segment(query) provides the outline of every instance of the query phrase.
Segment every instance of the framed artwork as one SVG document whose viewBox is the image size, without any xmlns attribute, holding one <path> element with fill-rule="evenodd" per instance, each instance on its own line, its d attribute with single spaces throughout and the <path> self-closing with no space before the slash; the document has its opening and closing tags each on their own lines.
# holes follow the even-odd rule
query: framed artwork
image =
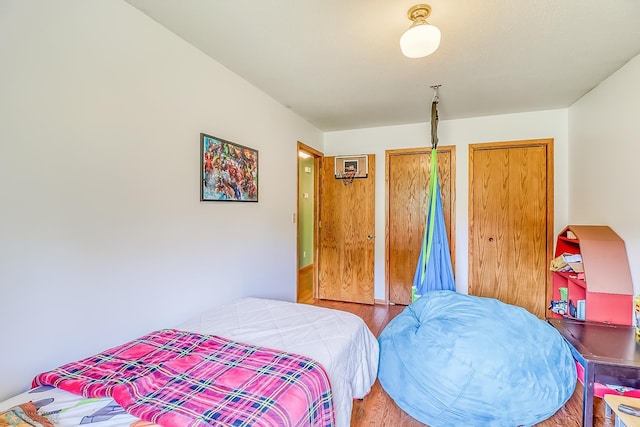
<svg viewBox="0 0 640 427">
<path fill-rule="evenodd" d="M 200 138 L 201 166 L 201 201 L 225 201 L 258 202 L 258 151 L 220 138 L 201 133 Z"/>
</svg>

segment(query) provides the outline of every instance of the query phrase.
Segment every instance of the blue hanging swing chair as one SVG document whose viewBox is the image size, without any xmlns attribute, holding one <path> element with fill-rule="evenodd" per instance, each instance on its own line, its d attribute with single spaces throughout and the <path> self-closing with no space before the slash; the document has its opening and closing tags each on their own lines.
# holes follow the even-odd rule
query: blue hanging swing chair
<svg viewBox="0 0 640 427">
<path fill-rule="evenodd" d="M 427 292 L 437 290 L 448 290 L 455 291 L 455 285 L 446 228 L 444 218 L 437 169 L 437 130 L 438 118 L 437 107 L 438 101 L 437 86 L 434 86 L 434 97 L 431 110 L 431 137 L 432 143 L 429 200 L 429 207 L 421 250 L 417 265 L 412 288 L 412 302 Z"/>
</svg>

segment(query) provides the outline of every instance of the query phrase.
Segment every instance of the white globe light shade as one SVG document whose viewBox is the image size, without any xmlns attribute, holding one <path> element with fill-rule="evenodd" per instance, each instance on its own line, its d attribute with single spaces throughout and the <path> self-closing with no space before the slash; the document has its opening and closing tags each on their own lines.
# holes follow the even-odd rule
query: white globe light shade
<svg viewBox="0 0 640 427">
<path fill-rule="evenodd" d="M 410 58 L 420 58 L 432 54 L 439 46 L 441 38 L 441 31 L 436 27 L 429 24 L 421 24 L 409 28 L 402 36 L 400 40 L 401 51 L 406 56 Z"/>
</svg>

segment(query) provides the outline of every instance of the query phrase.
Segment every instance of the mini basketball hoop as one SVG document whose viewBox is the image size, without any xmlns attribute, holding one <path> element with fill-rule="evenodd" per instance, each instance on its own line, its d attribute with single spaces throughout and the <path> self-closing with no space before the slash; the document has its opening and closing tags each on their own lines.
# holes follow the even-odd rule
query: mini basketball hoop
<svg viewBox="0 0 640 427">
<path fill-rule="evenodd" d="M 343 184 L 343 185 L 347 186 L 352 184 L 354 180 L 357 173 L 357 169 L 353 167 L 349 167 L 344 170 L 340 173 Z"/>
<path fill-rule="evenodd" d="M 335 178 L 343 180 L 343 184 L 346 186 L 353 184 L 355 178 L 367 178 L 368 174 L 368 156 L 366 155 L 340 156 L 335 156 Z"/>
</svg>

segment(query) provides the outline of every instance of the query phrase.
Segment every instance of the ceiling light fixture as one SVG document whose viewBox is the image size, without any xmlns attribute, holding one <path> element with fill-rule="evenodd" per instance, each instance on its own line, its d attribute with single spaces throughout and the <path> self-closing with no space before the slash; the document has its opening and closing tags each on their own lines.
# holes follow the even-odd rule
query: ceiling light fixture
<svg viewBox="0 0 640 427">
<path fill-rule="evenodd" d="M 427 4 L 419 4 L 410 8 L 407 14 L 409 19 L 413 22 L 409 29 L 403 34 L 400 40 L 401 51 L 406 56 L 410 58 L 419 58 L 427 56 L 433 53 L 439 47 L 441 36 L 440 30 L 436 27 L 427 23 L 426 19 L 431 13 L 431 6 Z"/>
</svg>

